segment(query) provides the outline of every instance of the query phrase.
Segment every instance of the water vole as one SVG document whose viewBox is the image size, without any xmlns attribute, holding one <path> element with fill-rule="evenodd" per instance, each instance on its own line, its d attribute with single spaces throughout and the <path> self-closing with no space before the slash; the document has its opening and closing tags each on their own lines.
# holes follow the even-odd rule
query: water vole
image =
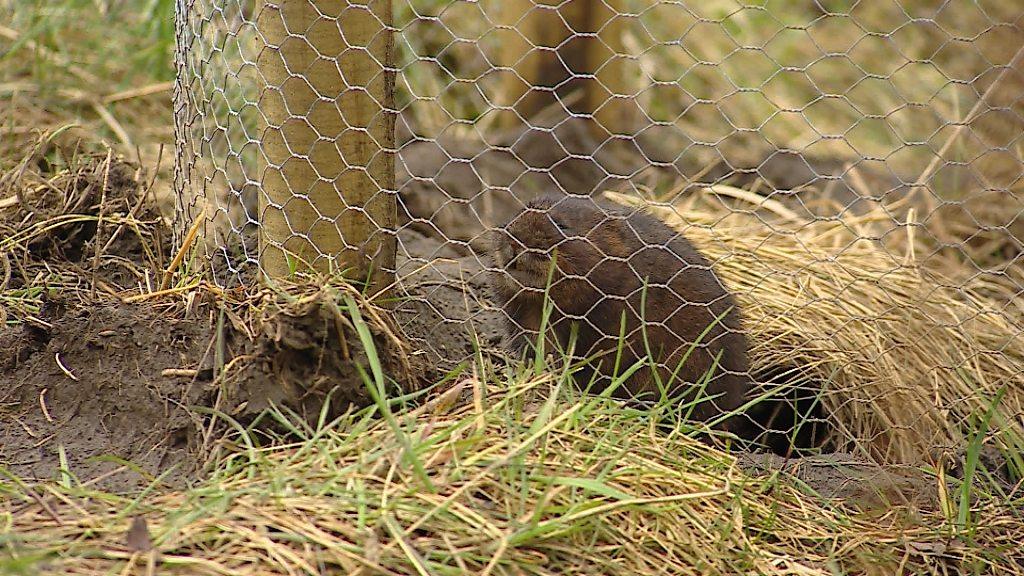
<svg viewBox="0 0 1024 576">
<path fill-rule="evenodd" d="M 620 397 L 656 400 L 660 393 L 655 373 L 671 395 L 690 399 L 707 372 L 718 364 L 705 388 L 706 401 L 699 403 L 690 417 L 704 421 L 742 405 L 750 388 L 746 344 L 736 303 L 713 272 L 709 263 L 685 237 L 651 215 L 590 197 L 545 195 L 532 201 L 505 226 L 494 233 L 493 242 L 496 270 L 491 277 L 494 296 L 507 315 L 507 347 L 518 354 L 538 339 L 547 285 L 552 307 L 547 337 L 551 345 L 568 346 L 573 324 L 578 325 L 574 356 L 596 358 L 576 375 L 578 384 L 587 385 L 593 377 L 598 390 L 611 383 L 621 342 L 620 373 L 650 352 L 657 368 L 646 365 L 631 376 L 615 393 Z"/>
</svg>

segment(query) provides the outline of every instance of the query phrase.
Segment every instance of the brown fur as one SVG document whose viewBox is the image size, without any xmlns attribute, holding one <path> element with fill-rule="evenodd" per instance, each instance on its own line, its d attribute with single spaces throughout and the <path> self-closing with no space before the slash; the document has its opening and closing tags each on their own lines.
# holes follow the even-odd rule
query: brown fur
<svg viewBox="0 0 1024 576">
<path fill-rule="evenodd" d="M 747 346 L 735 301 L 713 273 L 707 260 L 681 235 L 653 216 L 588 197 L 544 196 L 533 201 L 503 228 L 495 231 L 494 258 L 499 269 L 492 277 L 495 297 L 508 316 L 508 348 L 519 354 L 539 336 L 545 287 L 551 277 L 549 292 L 553 306 L 547 337 L 549 345 L 568 346 L 573 323 L 578 324 L 575 357 L 597 357 L 576 378 L 582 386 L 594 379 L 598 391 L 609 384 L 613 375 L 623 313 L 626 319 L 619 373 L 646 356 L 643 328 L 663 384 L 667 384 L 673 371 L 680 368 L 667 393 L 692 398 L 695 386 L 713 366 L 716 354 L 722 354 L 704 393 L 714 399 L 700 403 L 690 417 L 704 421 L 740 406 L 751 387 L 746 354 Z M 656 399 L 661 395 L 649 363 L 616 391 L 617 397 Z M 679 368 L 679 363 L 695 341 L 713 323 L 712 327 Z M 646 305 L 641 319 L 642 298 Z"/>
</svg>

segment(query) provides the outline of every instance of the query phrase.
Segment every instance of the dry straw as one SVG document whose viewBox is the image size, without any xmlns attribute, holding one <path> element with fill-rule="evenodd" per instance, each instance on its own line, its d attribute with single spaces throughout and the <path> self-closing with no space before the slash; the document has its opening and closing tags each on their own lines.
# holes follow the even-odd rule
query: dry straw
<svg viewBox="0 0 1024 576">
<path fill-rule="evenodd" d="M 191 490 L 154 494 L 139 500 L 49 484 L 20 492 L 15 486 L 0 507 L 8 521 L 6 545 L 16 559 L 40 559 L 61 574 L 413 574 L 757 574 L 937 573 L 968 566 L 999 571 L 1020 560 L 1021 525 L 988 500 L 974 505 L 969 542 L 940 514 L 929 514 L 907 525 L 903 512 L 892 508 L 873 520 L 855 518 L 772 477 L 752 478 L 742 473 L 733 457 L 684 436 L 655 430 L 643 416 L 622 411 L 613 400 L 593 398 L 567 403 L 567 380 L 525 376 L 490 384 L 468 377 L 443 396 L 395 416 L 434 489 L 426 488 L 406 464 L 411 448 L 380 418 L 345 417 L 300 443 L 263 449 L 252 446 L 228 458 L 212 479 Z M 474 402 L 452 402 L 460 395 L 475 397 Z M 149 535 L 138 534 L 144 516 Z"/>
<path fill-rule="evenodd" d="M 929 459 L 938 447 L 961 449 L 1003 386 L 1007 389 L 990 425 L 1001 446 L 1013 449 L 1024 436 L 1024 340 L 1021 325 L 971 288 L 951 288 L 932 271 L 926 278 L 916 264 L 913 251 L 893 253 L 876 240 L 894 232 L 891 215 L 881 210 L 829 220 L 804 221 L 780 203 L 721 185 L 676 204 L 647 203 L 649 211 L 686 234 L 713 260 L 716 271 L 739 298 L 751 336 L 753 368 L 798 367 L 823 389 L 822 401 L 841 442 L 868 449 L 873 456 L 891 462 L 911 463 Z M 606 193 L 613 201 L 632 206 L 645 205 L 638 197 Z M 913 246 L 912 226 L 896 231 L 909 236 L 906 245 Z"/>
</svg>

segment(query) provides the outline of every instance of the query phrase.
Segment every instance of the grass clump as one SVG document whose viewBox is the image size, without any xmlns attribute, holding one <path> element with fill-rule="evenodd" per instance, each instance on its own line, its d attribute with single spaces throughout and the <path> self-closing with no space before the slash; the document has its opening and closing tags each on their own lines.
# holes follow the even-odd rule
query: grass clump
<svg viewBox="0 0 1024 576">
<path fill-rule="evenodd" d="M 994 442 L 1012 455 L 1019 453 L 1024 432 L 1018 416 L 1024 412 L 1024 392 L 1018 382 L 1024 371 L 1024 343 L 1018 321 L 969 287 L 951 288 L 926 280 L 909 254 L 903 259 L 870 239 L 883 235 L 871 227 L 872 222 L 891 223 L 887 215 L 852 216 L 835 221 L 788 221 L 796 216 L 776 202 L 751 195 L 760 203 L 753 209 L 726 200 L 711 192 L 691 195 L 674 205 L 651 205 L 651 211 L 685 233 L 713 260 L 717 272 L 738 298 L 750 332 L 754 372 L 780 367 L 798 367 L 802 379 L 822 389 L 821 400 L 836 431 L 834 443 L 854 449 L 864 449 L 884 461 L 909 463 L 932 460 L 940 448 L 964 448 L 976 427 L 973 421 L 990 412 Z M 607 193 L 616 201 L 637 207 L 643 201 L 633 196 Z M 722 187 L 718 191 L 745 197 Z"/>
<path fill-rule="evenodd" d="M 990 502 L 976 502 L 971 510 L 979 518 L 970 539 L 956 538 L 953 523 L 935 513 L 909 526 L 898 513 L 888 512 L 870 522 L 805 494 L 777 476 L 752 477 L 743 473 L 734 457 L 693 440 L 685 426 L 663 434 L 644 415 L 604 398 L 575 396 L 566 376 L 480 373 L 460 377 L 452 389 L 436 391 L 417 407 L 392 404 L 393 418 L 379 419 L 380 404 L 311 426 L 296 421 L 291 435 L 265 447 L 251 431 L 239 428 L 231 441 L 242 448 L 222 460 L 209 479 L 184 492 L 153 491 L 133 498 L 97 492 L 80 484 L 27 487 L 10 478 L 1 485 L 0 509 L 7 519 L 3 568 L 48 566 L 68 575 L 146 569 L 172 574 L 379 574 L 556 574 L 560 573 L 809 574 L 910 570 L 935 574 L 951 566 L 996 571 L 1022 559 L 1012 542 L 1024 530 Z M 134 516 L 145 516 L 152 551 L 124 539 Z"/>
</svg>

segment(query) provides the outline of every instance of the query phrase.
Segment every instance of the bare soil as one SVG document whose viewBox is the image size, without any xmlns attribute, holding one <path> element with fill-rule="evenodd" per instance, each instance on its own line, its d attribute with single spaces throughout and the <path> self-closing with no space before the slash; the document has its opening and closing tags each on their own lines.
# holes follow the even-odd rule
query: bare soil
<svg viewBox="0 0 1024 576">
<path fill-rule="evenodd" d="M 195 367 L 204 361 L 211 335 L 209 316 L 165 302 L 127 304 L 117 294 L 152 279 L 169 247 L 169 234 L 147 196 L 147 181 L 136 165 L 103 156 L 80 156 L 66 160 L 60 169 L 43 154 L 26 160 L 31 169 L 19 173 L 23 178 L 6 180 L 19 192 L 19 204 L 0 213 L 0 237 L 21 240 L 0 253 L 6 271 L 3 288 L 10 294 L 44 288 L 40 300 L 8 305 L 0 329 L 0 465 L 23 479 L 58 478 L 62 460 L 77 480 L 116 489 L 145 484 L 164 472 L 166 482 L 179 482 L 189 474 L 188 446 L 193 417 L 185 407 L 203 404 L 211 393 L 200 381 L 164 376 L 164 371 Z"/>
<path fill-rule="evenodd" d="M 205 403 L 211 391 L 201 383 L 160 376 L 163 370 L 194 366 L 205 354 L 211 328 L 205 317 L 173 318 L 153 306 L 105 302 L 86 308 L 58 300 L 45 304 L 41 319 L 51 325 L 48 329 L 24 324 L 0 330 L 0 357 L 7 359 L 0 367 L 3 393 L 0 399 L 0 462 L 18 476 L 33 478 L 57 478 L 62 451 L 69 469 L 81 482 L 101 478 L 101 486 L 119 488 L 143 482 L 167 470 L 171 481 L 187 476 L 188 436 L 193 423 L 186 407 Z M 139 471 L 124 470 L 115 458 L 133 463 Z"/>
</svg>

